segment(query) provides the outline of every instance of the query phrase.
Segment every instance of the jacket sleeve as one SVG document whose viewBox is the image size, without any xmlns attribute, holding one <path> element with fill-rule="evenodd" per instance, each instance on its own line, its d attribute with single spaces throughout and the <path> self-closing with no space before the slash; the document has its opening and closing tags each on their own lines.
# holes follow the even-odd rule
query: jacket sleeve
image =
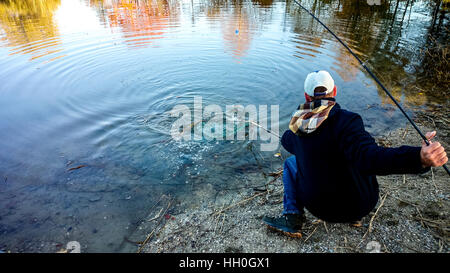
<svg viewBox="0 0 450 273">
<path fill-rule="evenodd" d="M 386 148 L 377 145 L 373 137 L 364 129 L 364 125 L 362 119 L 359 115 L 354 114 L 346 124 L 340 134 L 338 143 L 340 149 L 345 155 L 346 159 L 363 173 L 370 175 L 383 175 L 394 174 L 417 173 L 429 172 L 430 168 L 422 168 L 420 156 L 421 147 L 403 146 L 396 148 Z"/>
<path fill-rule="evenodd" d="M 288 131 L 285 131 L 281 139 L 281 143 L 282 145 L 289 153 L 294 154 L 294 139 L 298 136 L 294 134 L 291 130 L 286 130 Z"/>
</svg>

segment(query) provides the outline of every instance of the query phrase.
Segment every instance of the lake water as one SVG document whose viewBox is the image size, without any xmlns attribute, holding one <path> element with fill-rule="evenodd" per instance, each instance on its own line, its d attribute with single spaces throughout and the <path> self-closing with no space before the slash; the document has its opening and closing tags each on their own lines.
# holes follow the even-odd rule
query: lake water
<svg viewBox="0 0 450 273">
<path fill-rule="evenodd" d="M 123 237 L 130 236 L 138 222 L 163 193 L 202 204 L 213 201 L 214 195 L 199 197 L 194 190 L 207 187 L 216 193 L 245 181 L 248 173 L 269 172 L 282 163 L 275 155 L 281 148 L 267 152 L 259 151 L 260 141 L 174 141 L 169 132 L 175 119 L 166 113 L 177 105 L 193 106 L 195 96 L 200 96 L 204 106 L 215 104 L 225 109 L 225 105 L 279 105 L 279 134 L 283 133 L 294 110 L 303 101 L 303 81 L 309 72 L 321 69 L 330 70 L 338 89 L 337 99 L 341 106 L 362 115 L 369 131 L 375 135 L 407 123 L 401 115 L 347 51 L 324 29 L 292 1 L 261 1 L 81 0 L 18 1 L 0 1 L 0 251 L 55 252 L 73 240 L 80 242 L 84 252 L 135 252 L 136 246 L 125 242 Z M 369 65 L 402 103 L 419 106 L 435 100 L 418 89 L 404 89 L 405 83 L 415 74 L 415 66 L 420 65 L 420 49 L 426 42 L 431 7 L 424 1 L 400 1 L 388 8 L 337 1 L 301 1 L 327 24 Z"/>
</svg>

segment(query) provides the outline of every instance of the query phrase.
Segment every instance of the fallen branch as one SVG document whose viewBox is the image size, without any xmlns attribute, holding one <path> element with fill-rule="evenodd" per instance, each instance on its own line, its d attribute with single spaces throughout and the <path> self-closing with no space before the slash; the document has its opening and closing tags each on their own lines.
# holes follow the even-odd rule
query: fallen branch
<svg viewBox="0 0 450 273">
<path fill-rule="evenodd" d="M 398 200 L 399 201 L 412 206 L 415 207 L 419 206 L 418 205 L 404 200 L 400 198 L 393 196 L 392 196 L 393 198 Z"/>
<path fill-rule="evenodd" d="M 172 203 L 172 200 L 169 200 L 168 205 L 164 212 L 160 218 L 157 224 L 150 234 L 148 235 L 138 250 L 137 253 L 140 253 L 149 240 L 151 239 L 155 232 L 157 228 L 161 222 L 164 217 L 162 217 L 166 214 L 170 207 Z"/>
<path fill-rule="evenodd" d="M 146 221 L 150 222 L 157 219 L 161 216 L 162 211 L 165 209 L 163 208 L 162 207 L 158 214 L 154 217 Z"/>
<path fill-rule="evenodd" d="M 280 177 L 278 176 L 282 175 L 283 171 L 283 169 L 280 170 L 275 172 L 268 173 L 268 176 L 276 177 Z"/>
<path fill-rule="evenodd" d="M 403 135 L 402 138 L 403 140 L 406 136 L 408 132 L 408 127 L 407 128 L 406 126 L 405 131 Z"/>
<path fill-rule="evenodd" d="M 379 211 L 384 204 L 385 201 L 388 194 L 387 192 L 382 198 L 381 202 L 374 214 L 371 218 L 369 222 L 369 226 L 368 229 L 364 235 L 362 239 L 365 239 L 368 234 L 372 232 L 373 224 L 373 222 Z"/>
<path fill-rule="evenodd" d="M 303 241 L 305 242 L 314 234 L 318 227 L 316 226 L 314 230 L 313 230 L 311 234 L 307 235 L 309 236 Z"/>
<path fill-rule="evenodd" d="M 326 221 L 323 221 L 324 226 L 327 233 L 328 235 L 329 233 L 329 231 L 327 227 Z"/>
<path fill-rule="evenodd" d="M 425 227 L 425 225 L 422 219 L 423 217 L 418 207 L 415 207 L 420 217 L 420 220 L 422 227 Z"/>
<path fill-rule="evenodd" d="M 435 188 L 435 191 L 438 192 L 438 188 L 435 181 L 434 176 L 433 168 L 429 168 L 431 169 L 431 174 L 432 182 Z"/>
<path fill-rule="evenodd" d="M 434 220 L 428 219 L 421 217 L 412 217 L 417 220 L 418 220 L 432 224 L 437 225 L 445 225 L 445 222 L 441 221 Z"/>
<path fill-rule="evenodd" d="M 250 197 L 233 204 L 214 213 L 213 212 L 213 216 L 215 216 L 224 212 L 225 211 L 230 209 L 236 206 L 240 205 L 249 201 L 257 197 L 267 193 L 268 195 L 269 191 L 265 191 L 256 194 Z"/>
</svg>

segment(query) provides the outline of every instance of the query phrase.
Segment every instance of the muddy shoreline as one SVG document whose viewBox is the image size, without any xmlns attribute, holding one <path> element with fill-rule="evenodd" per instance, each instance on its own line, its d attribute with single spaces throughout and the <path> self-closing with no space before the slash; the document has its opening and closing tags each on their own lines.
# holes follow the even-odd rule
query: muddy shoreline
<svg viewBox="0 0 450 273">
<path fill-rule="evenodd" d="M 378 176 L 380 187 L 380 200 L 375 210 L 363 219 L 363 226 L 358 229 L 347 224 L 336 224 L 319 221 L 308 212 L 303 237 L 299 239 L 290 238 L 267 229 L 261 220 L 264 215 L 276 216 L 281 214 L 283 190 L 281 176 L 276 174 L 282 169 L 282 159 L 279 166 L 274 166 L 272 176 L 263 177 L 260 173 L 248 173 L 245 181 L 241 181 L 243 185 L 252 184 L 251 181 L 265 179 L 267 185 L 265 189 L 243 187 L 239 190 L 216 193 L 214 201 L 208 202 L 207 196 L 214 194 L 214 189 L 207 186 L 193 193 L 198 199 L 196 205 L 184 200 L 175 200 L 168 196 L 162 196 L 148 216 L 144 218 L 130 242 L 136 244 L 136 251 L 149 253 L 172 252 L 199 253 L 206 252 L 235 253 L 274 252 L 278 253 L 341 252 L 371 252 L 375 251 L 391 253 L 440 252 L 448 253 L 450 238 L 449 202 L 450 194 L 447 175 L 443 168 L 433 168 L 430 172 L 420 175 L 398 175 Z M 410 124 L 377 138 L 377 142 L 382 146 L 420 145 L 420 138 Z M 441 142 L 448 151 L 449 137 L 447 123 L 434 114 L 432 123 L 426 113 L 417 115 L 416 121 L 423 132 L 434 130 L 438 131 L 437 141 Z"/>
</svg>

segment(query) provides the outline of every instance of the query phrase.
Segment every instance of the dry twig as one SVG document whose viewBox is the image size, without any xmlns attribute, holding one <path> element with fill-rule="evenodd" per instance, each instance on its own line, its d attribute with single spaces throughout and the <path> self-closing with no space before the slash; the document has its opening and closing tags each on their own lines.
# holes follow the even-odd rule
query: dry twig
<svg viewBox="0 0 450 273">
<path fill-rule="evenodd" d="M 165 210 L 161 217 L 160 218 L 157 224 L 150 234 L 148 235 L 138 250 L 137 253 L 140 253 L 143 249 L 144 247 L 147 243 L 152 237 L 157 229 L 157 228 L 161 222 L 165 215 L 169 209 L 172 203 L 172 198 L 170 201 L 169 199 L 168 205 Z"/>
<path fill-rule="evenodd" d="M 314 230 L 313 230 L 311 234 L 307 235 L 309 236 L 303 241 L 305 242 L 314 234 L 318 227 L 316 226 Z"/>
<path fill-rule="evenodd" d="M 368 234 L 369 233 L 371 233 L 373 228 L 373 222 L 379 211 L 384 204 L 385 201 L 388 194 L 387 192 L 382 198 L 380 204 L 374 214 L 371 218 L 369 222 L 369 226 L 368 229 L 365 234 L 364 234 L 362 239 L 364 240 Z M 360 245 L 362 242 L 361 240 L 361 242 Z"/>
<path fill-rule="evenodd" d="M 240 205 L 249 201 L 259 196 L 264 194 L 268 194 L 269 192 L 270 191 L 265 191 L 256 194 L 250 197 L 233 204 L 214 213 L 213 216 L 215 216 L 222 213 L 227 210 L 239 205 Z"/>
<path fill-rule="evenodd" d="M 324 226 L 327 233 L 328 235 L 329 233 L 329 231 L 327 227 L 326 221 L 323 221 Z"/>
</svg>

